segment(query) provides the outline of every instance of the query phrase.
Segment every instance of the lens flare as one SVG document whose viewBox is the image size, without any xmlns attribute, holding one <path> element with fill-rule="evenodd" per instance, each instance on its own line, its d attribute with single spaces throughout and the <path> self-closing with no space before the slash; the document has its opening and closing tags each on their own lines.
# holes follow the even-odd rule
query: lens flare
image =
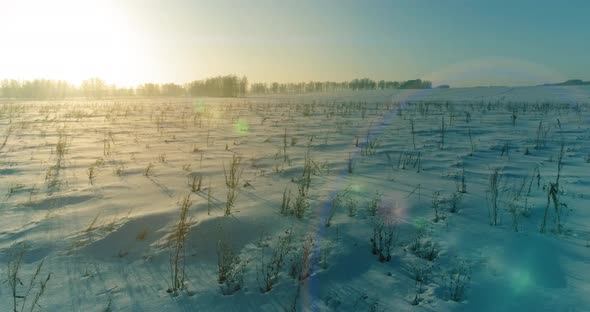
<svg viewBox="0 0 590 312">
<path fill-rule="evenodd" d="M 533 282 L 533 279 L 530 272 L 522 268 L 516 268 L 512 273 L 510 277 L 511 281 L 511 286 L 514 293 L 519 294 L 527 290 Z"/>
<path fill-rule="evenodd" d="M 246 121 L 242 119 L 238 119 L 234 124 L 234 128 L 237 133 L 242 134 L 247 134 L 249 131 L 249 125 Z"/>
<path fill-rule="evenodd" d="M 194 112 L 200 113 L 204 112 L 205 108 L 205 102 L 199 99 L 195 99 L 193 102 L 193 108 Z"/>
</svg>

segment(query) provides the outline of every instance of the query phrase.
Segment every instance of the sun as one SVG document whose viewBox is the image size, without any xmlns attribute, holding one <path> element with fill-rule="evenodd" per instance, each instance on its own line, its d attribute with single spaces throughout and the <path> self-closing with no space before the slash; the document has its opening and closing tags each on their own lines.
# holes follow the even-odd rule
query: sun
<svg viewBox="0 0 590 312">
<path fill-rule="evenodd" d="M 132 77 L 140 77 L 145 56 L 149 54 L 149 49 L 141 48 L 146 45 L 141 41 L 145 39 L 138 27 L 133 27 L 132 18 L 113 1 L 75 1 L 71 0 L 43 1 L 23 0 L 0 5 L 0 35 L 9 48 L 0 50 L 0 64 L 3 69 L 4 78 L 30 79 L 35 78 L 62 79 L 76 84 L 89 77 L 100 77 L 111 83 L 119 85 L 130 85 L 136 83 Z"/>
</svg>

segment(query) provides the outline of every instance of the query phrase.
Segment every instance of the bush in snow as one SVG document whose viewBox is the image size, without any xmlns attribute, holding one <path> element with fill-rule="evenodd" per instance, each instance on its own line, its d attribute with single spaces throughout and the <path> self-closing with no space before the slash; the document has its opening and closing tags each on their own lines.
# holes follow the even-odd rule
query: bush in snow
<svg viewBox="0 0 590 312">
<path fill-rule="evenodd" d="M 292 237 L 292 233 L 288 230 L 285 236 L 279 236 L 276 244 L 269 260 L 265 260 L 264 252 L 260 258 L 260 262 L 257 268 L 257 279 L 259 283 L 261 292 L 265 293 L 271 290 L 278 280 L 278 276 L 283 266 L 285 258 L 291 247 Z"/>
<path fill-rule="evenodd" d="M 377 255 L 380 262 L 387 262 L 391 261 L 391 255 L 393 248 L 393 244 L 395 240 L 396 224 L 392 218 L 387 214 L 382 212 L 372 219 L 373 229 L 371 240 L 372 248 L 371 250 L 374 255 Z"/>
<path fill-rule="evenodd" d="M 221 286 L 222 295 L 230 295 L 241 289 L 244 283 L 243 278 L 244 273 L 247 262 L 242 260 L 234 251 L 229 243 L 223 240 L 220 240 L 217 247 L 218 265 L 218 282 Z"/>
<path fill-rule="evenodd" d="M 464 300 L 471 278 L 471 266 L 464 260 L 458 260 L 453 266 L 453 267 L 443 274 L 441 283 L 444 289 L 446 298 L 457 302 Z"/>
</svg>

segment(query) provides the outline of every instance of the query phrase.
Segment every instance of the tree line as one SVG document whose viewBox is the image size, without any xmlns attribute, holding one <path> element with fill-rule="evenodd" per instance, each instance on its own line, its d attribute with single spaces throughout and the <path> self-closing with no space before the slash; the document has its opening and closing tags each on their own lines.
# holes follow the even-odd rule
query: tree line
<svg viewBox="0 0 590 312">
<path fill-rule="evenodd" d="M 325 81 L 316 81 L 293 83 L 253 83 L 249 85 L 247 77 L 239 77 L 235 75 L 225 75 L 192 81 L 186 84 L 166 83 L 162 84 L 152 83 L 145 83 L 132 88 L 119 87 L 112 84 L 107 84 L 104 80 L 97 78 L 92 78 L 85 80 L 79 85 L 72 84 L 62 80 L 35 79 L 22 81 L 11 79 L 0 80 L 0 98 L 29 99 L 60 99 L 72 97 L 81 97 L 97 99 L 111 97 L 124 97 L 139 96 L 146 97 L 169 96 L 202 96 L 225 97 L 240 97 L 250 94 L 270 94 L 293 93 L 325 92 L 367 90 L 402 89 L 423 89 L 432 88 L 432 82 L 418 79 L 399 82 L 382 80 L 378 81 L 366 78 L 354 79 L 350 81 L 339 82 Z"/>
<path fill-rule="evenodd" d="M 333 82 L 329 81 L 323 82 L 314 81 L 295 83 L 280 83 L 276 82 L 270 83 L 253 83 L 248 91 L 252 94 L 269 94 L 292 93 L 325 92 L 329 92 L 350 90 L 354 91 L 359 90 L 374 90 L 397 89 L 428 89 L 433 87 L 431 81 L 424 81 L 420 79 L 411 80 L 399 82 L 397 81 L 387 81 L 383 80 L 377 81 L 367 78 L 361 78 L 343 82 Z"/>
</svg>

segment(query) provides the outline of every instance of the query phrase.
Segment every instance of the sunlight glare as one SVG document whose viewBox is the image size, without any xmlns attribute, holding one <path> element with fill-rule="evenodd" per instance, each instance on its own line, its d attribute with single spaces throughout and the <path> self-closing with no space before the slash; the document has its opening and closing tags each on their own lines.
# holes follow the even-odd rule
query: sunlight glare
<svg viewBox="0 0 590 312">
<path fill-rule="evenodd" d="M 144 50 L 141 33 L 135 31 L 128 17 L 111 1 L 74 1 L 70 0 L 48 1 L 29 1 L 10 2 L 10 4 L 1 4 L 4 13 L 0 13 L 0 28 L 5 42 L 10 42 L 11 49 L 2 49 L 0 63 L 4 70 L 3 74 L 11 78 L 25 79 L 42 78 L 67 80 L 73 83 L 78 83 L 90 77 L 101 77 L 109 83 L 115 83 L 119 85 L 130 85 L 136 82 L 131 79 L 130 73 L 135 77 L 143 69 L 136 65 L 141 63 L 142 55 L 146 55 Z"/>
</svg>

